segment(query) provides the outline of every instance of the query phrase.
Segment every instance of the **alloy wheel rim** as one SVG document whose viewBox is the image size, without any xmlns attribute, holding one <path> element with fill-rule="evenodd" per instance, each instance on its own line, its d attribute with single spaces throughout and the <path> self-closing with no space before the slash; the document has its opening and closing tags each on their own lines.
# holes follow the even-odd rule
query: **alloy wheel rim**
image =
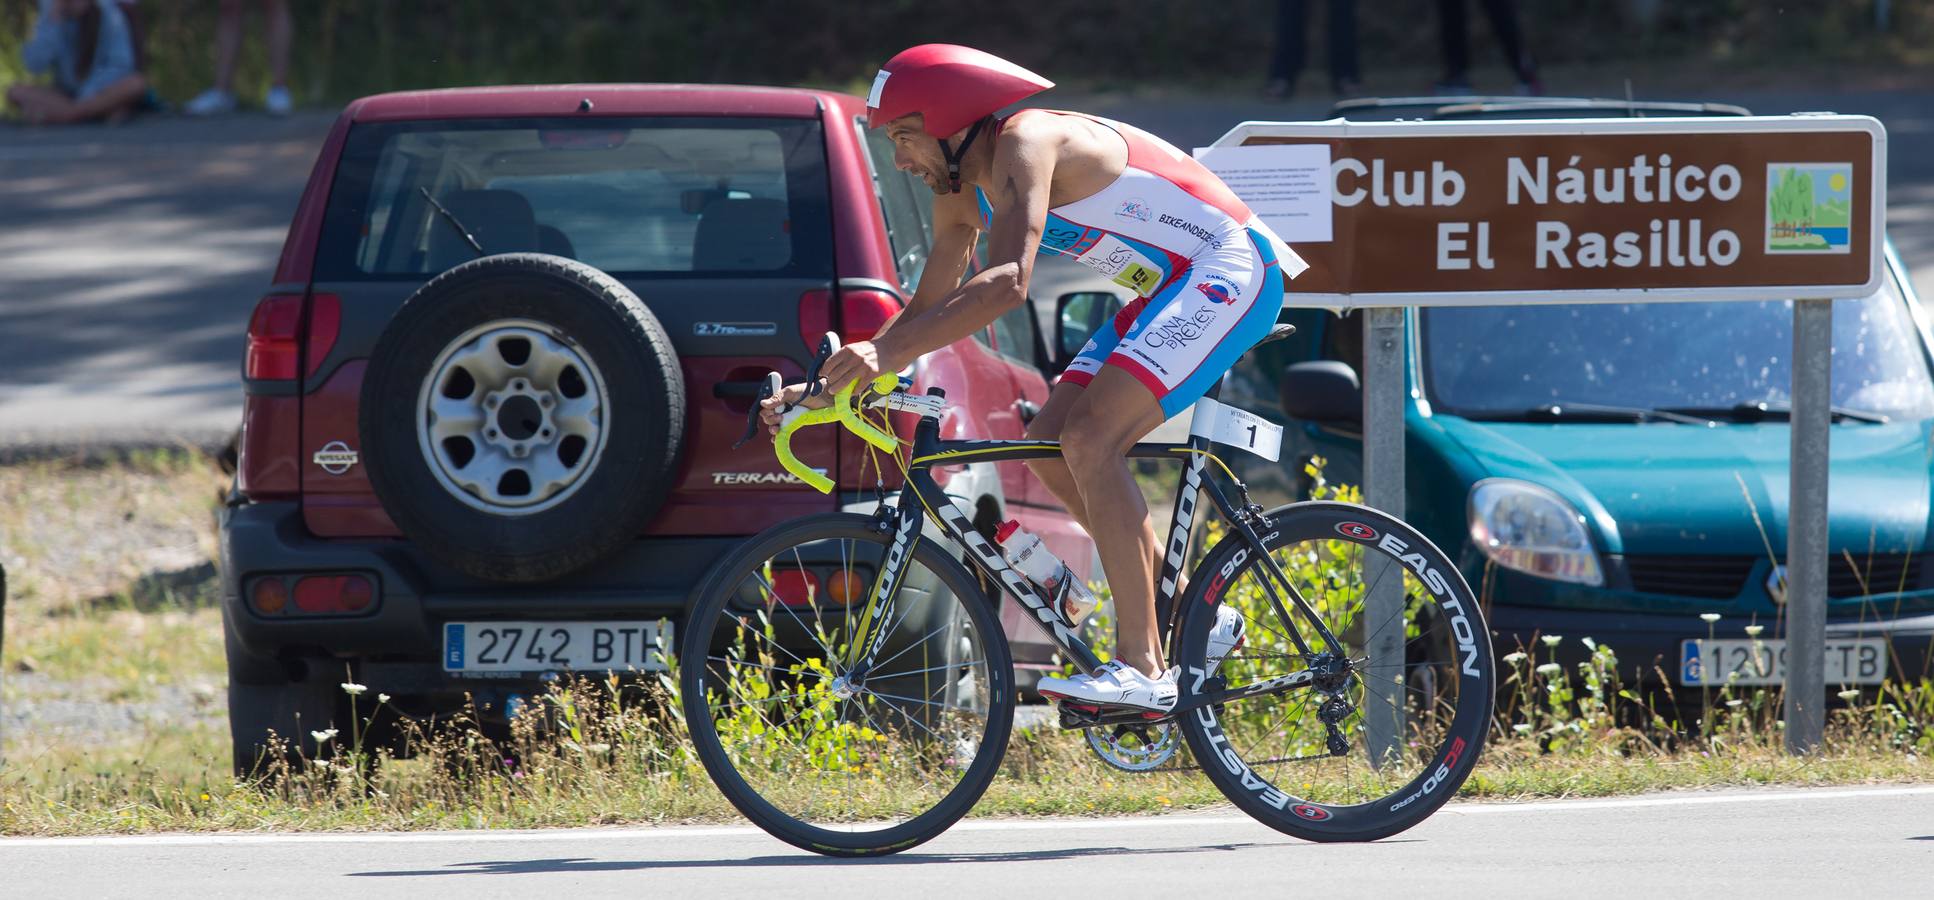
<svg viewBox="0 0 1934 900">
<path fill-rule="evenodd" d="M 436 358 L 420 388 L 416 406 L 420 450 L 439 484 L 452 496 L 473 509 L 497 515 L 524 516 L 553 508 L 578 492 L 601 457 L 609 430 L 609 398 L 604 376 L 575 341 L 556 327 L 532 320 L 506 319 L 478 325 L 452 340 Z"/>
</svg>

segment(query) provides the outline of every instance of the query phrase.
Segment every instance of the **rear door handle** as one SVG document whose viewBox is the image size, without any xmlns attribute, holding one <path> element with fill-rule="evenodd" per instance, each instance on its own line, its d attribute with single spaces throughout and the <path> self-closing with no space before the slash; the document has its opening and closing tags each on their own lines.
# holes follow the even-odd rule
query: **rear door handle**
<svg viewBox="0 0 1934 900">
<path fill-rule="evenodd" d="M 1040 411 L 1040 406 L 1026 399 L 1015 400 L 1014 407 L 1024 423 L 1031 423 L 1038 415 Z"/>
<path fill-rule="evenodd" d="M 722 399 L 751 398 L 758 397 L 760 390 L 766 383 L 764 379 L 751 380 L 725 381 L 718 382 L 713 385 L 713 396 Z"/>
</svg>

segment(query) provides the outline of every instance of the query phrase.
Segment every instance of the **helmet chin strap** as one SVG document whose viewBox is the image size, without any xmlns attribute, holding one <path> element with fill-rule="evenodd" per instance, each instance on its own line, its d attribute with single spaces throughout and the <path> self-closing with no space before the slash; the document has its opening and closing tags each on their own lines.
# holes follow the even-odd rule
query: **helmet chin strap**
<svg viewBox="0 0 1934 900">
<path fill-rule="evenodd" d="M 959 193 L 961 188 L 960 177 L 960 164 L 965 155 L 984 126 L 992 119 L 991 115 L 976 121 L 963 138 L 957 152 L 946 138 L 937 139 L 947 165 L 950 193 Z"/>
</svg>

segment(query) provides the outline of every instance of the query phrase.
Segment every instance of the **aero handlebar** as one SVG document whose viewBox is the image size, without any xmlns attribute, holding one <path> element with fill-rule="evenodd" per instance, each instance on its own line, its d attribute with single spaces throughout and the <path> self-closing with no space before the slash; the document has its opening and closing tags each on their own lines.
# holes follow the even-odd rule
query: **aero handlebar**
<svg viewBox="0 0 1934 900">
<path fill-rule="evenodd" d="M 831 493 L 835 480 L 798 459 L 789 447 L 793 433 L 800 428 L 836 421 L 879 450 L 891 451 L 898 447 L 898 439 L 863 419 L 853 395 L 860 382 L 854 381 L 838 388 L 829 407 L 808 409 L 800 405 L 787 405 L 783 411 L 780 429 L 774 439 L 775 452 L 784 469 L 822 493 Z M 742 445 L 756 434 L 759 424 L 760 401 L 779 395 L 784 388 L 780 374 L 769 373 L 752 408 L 748 412 L 747 430 L 734 447 Z M 806 375 L 806 396 L 813 396 L 824 390 L 819 383 L 819 369 L 841 346 L 836 334 L 827 332 Z M 867 386 L 870 390 L 884 393 L 899 385 L 899 375 L 885 372 Z"/>
</svg>

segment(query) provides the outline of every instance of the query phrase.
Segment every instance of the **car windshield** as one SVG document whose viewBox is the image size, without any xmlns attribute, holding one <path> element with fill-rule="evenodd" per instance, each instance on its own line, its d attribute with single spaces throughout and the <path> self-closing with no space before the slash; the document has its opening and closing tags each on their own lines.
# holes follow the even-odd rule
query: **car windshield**
<svg viewBox="0 0 1934 900">
<path fill-rule="evenodd" d="M 1587 404 L 1638 411 L 1668 409 L 1721 410 L 1762 403 L 1775 408 L 1790 403 L 1793 305 L 1790 301 L 1564 305 L 1427 309 L 1421 316 L 1422 361 L 1427 397 L 1441 411 L 1474 418 L 1511 419 L 1556 405 Z M 1892 280 L 1871 297 L 1833 303 L 1832 405 L 1901 420 L 1934 418 L 1934 393 L 1918 330 Z"/>
<path fill-rule="evenodd" d="M 351 132 L 331 195 L 318 267 L 328 280 L 421 276 L 441 271 L 483 253 L 535 251 L 567 256 L 617 274 L 829 275 L 830 228 L 821 129 L 816 119 L 695 118 L 444 121 L 360 125 Z"/>
</svg>

